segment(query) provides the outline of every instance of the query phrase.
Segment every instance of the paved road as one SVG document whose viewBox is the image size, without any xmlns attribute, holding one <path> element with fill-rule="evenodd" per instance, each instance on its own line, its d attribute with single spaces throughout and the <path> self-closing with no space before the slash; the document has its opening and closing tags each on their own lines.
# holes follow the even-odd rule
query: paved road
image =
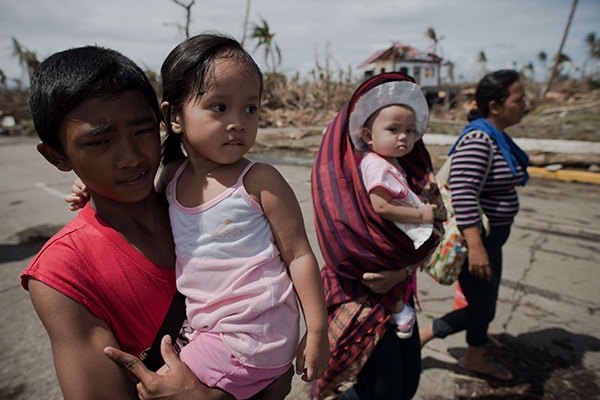
<svg viewBox="0 0 600 400">
<path fill-rule="evenodd" d="M 600 280 L 600 186 L 533 179 L 529 185 L 520 191 L 522 206 L 505 252 L 505 271 L 500 293 L 498 312 L 491 329 L 492 333 L 503 333 L 525 345 L 543 350 L 544 354 L 557 354 L 569 361 L 567 366 L 594 371 L 590 382 L 597 388 L 600 384 L 598 373 L 600 369 L 600 292 L 597 287 Z M 72 182 L 73 175 L 61 173 L 45 162 L 35 151 L 35 140 L 24 138 L 0 138 L 0 284 L 0 356 L 3 362 L 0 368 L 0 399 L 61 399 L 56 381 L 47 337 L 31 306 L 27 293 L 20 288 L 18 276 L 40 247 L 43 240 L 72 218 L 62 199 Z M 459 372 L 450 353 L 465 347 L 463 335 L 459 334 L 444 340 L 434 341 L 423 350 L 424 369 L 417 399 L 454 399 L 461 389 L 451 374 Z M 429 277 L 419 275 L 419 295 L 422 308 L 418 315 L 419 324 L 427 324 L 432 318 L 442 315 L 452 307 L 454 288 L 437 285 Z M 276 164 L 294 188 L 302 206 L 310 239 L 318 255 L 310 199 L 310 167 Z M 296 379 L 289 399 L 308 399 L 306 384 Z"/>
</svg>

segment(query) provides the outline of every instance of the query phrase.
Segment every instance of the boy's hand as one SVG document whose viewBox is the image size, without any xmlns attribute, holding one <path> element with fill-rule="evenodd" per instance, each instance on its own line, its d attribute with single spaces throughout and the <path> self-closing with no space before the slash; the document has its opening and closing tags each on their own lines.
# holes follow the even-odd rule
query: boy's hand
<svg viewBox="0 0 600 400">
<path fill-rule="evenodd" d="M 165 364 L 155 373 L 147 369 L 139 358 L 112 347 L 105 348 L 104 353 L 112 360 L 126 369 L 138 379 L 137 388 L 139 398 L 144 400 L 153 399 L 186 399 L 197 398 L 215 400 L 226 400 L 233 399 L 230 395 L 218 389 L 211 389 L 204 386 L 181 360 L 172 347 L 170 338 L 167 334 L 161 341 L 161 351 Z"/>
<path fill-rule="evenodd" d="M 79 210 L 84 207 L 89 200 L 89 194 L 86 187 L 80 179 L 81 178 L 76 178 L 73 185 L 71 187 L 71 191 L 72 193 L 65 196 L 65 200 L 69 205 L 69 209 L 73 211 Z"/>
<path fill-rule="evenodd" d="M 327 367 L 330 356 L 329 343 L 326 331 L 325 334 L 318 335 L 306 333 L 300 342 L 297 353 L 296 366 L 296 372 L 298 375 L 302 374 L 301 380 L 309 382 L 322 377 Z"/>
</svg>

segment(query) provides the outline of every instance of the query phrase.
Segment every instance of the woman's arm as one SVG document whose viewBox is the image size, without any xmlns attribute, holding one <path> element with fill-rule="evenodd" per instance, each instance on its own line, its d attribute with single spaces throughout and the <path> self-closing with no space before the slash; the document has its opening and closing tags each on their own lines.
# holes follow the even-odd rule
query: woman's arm
<svg viewBox="0 0 600 400">
<path fill-rule="evenodd" d="M 287 265 L 305 317 L 307 332 L 300 345 L 296 365 L 297 373 L 304 373 L 303 379 L 308 381 L 321 377 L 327 365 L 329 358 L 329 345 L 327 335 L 328 323 L 322 283 L 316 258 L 309 244 L 300 207 L 293 191 L 287 182 L 275 168 L 266 164 L 258 164 L 251 169 L 244 180 L 245 186 L 249 193 L 257 196 L 270 225 L 282 258 Z"/>
<path fill-rule="evenodd" d="M 487 252 L 484 246 L 481 236 L 481 231 L 479 226 L 471 226 L 471 227 L 463 229 L 462 232 L 467 242 L 469 272 L 473 275 L 481 279 L 491 280 L 492 276 L 492 272 Z"/>
<path fill-rule="evenodd" d="M 408 267 L 395 271 L 391 271 L 385 270 L 377 272 L 368 272 L 364 274 L 361 283 L 368 287 L 372 291 L 379 294 L 384 294 L 390 291 L 396 285 L 404 280 L 416 270 L 417 266 L 408 266 Z"/>
</svg>

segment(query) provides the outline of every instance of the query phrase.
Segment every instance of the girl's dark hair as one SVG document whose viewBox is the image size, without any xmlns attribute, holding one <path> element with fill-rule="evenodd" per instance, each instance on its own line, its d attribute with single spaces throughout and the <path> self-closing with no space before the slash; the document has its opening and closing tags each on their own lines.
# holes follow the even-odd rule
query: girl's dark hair
<svg viewBox="0 0 600 400">
<path fill-rule="evenodd" d="M 515 82 L 520 79 L 520 75 L 514 70 L 503 69 L 490 73 L 483 77 L 476 87 L 475 100 L 477 104 L 476 108 L 471 109 L 467 117 L 470 122 L 480 117 L 487 118 L 490 112 L 489 107 L 491 100 L 501 105 L 509 96 L 509 87 Z"/>
<path fill-rule="evenodd" d="M 157 95 L 145 74 L 134 62 L 117 51 L 97 46 L 85 46 L 55 53 L 40 64 L 32 75 L 29 90 L 29 107 L 36 130 L 41 140 L 55 150 L 63 152 L 58 133 L 65 117 L 82 102 L 93 97 L 116 98 L 124 92 L 131 90 L 140 90 L 156 114 L 158 122 L 159 110 Z"/>
<path fill-rule="evenodd" d="M 163 101 L 169 103 L 168 109 L 161 112 L 161 117 L 168 135 L 163 143 L 162 153 L 164 166 L 174 160 L 185 158 L 181 145 L 181 135 L 175 134 L 171 131 L 170 119 L 174 110 L 180 112 L 186 102 L 202 95 L 210 83 L 214 64 L 217 59 L 228 58 L 233 58 L 239 61 L 247 70 L 256 72 L 260 82 L 260 91 L 262 95 L 263 85 L 263 77 L 260 69 L 250 54 L 234 39 L 226 35 L 214 33 L 203 33 L 185 40 L 172 50 L 162 65 L 161 70 Z"/>
</svg>

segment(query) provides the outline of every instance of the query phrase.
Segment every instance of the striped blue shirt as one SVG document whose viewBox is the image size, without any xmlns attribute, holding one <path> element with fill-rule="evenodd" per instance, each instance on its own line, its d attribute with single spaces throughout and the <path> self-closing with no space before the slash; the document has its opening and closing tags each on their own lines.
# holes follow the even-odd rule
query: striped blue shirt
<svg viewBox="0 0 600 400">
<path fill-rule="evenodd" d="M 449 184 L 452 196 L 452 201 L 458 226 L 462 229 L 481 224 L 478 209 L 479 203 L 490 222 L 490 226 L 500 226 L 512 224 L 519 209 L 519 204 L 516 186 L 522 182 L 524 175 L 523 169 L 518 165 L 516 176 L 512 174 L 504 157 L 497 146 L 492 140 L 488 141 L 480 131 L 469 132 L 463 141 L 455 150 L 452 157 Z M 490 154 L 490 145 L 493 145 L 493 159 L 490 171 L 484 185 L 478 201 L 477 194 L 486 171 Z"/>
</svg>

